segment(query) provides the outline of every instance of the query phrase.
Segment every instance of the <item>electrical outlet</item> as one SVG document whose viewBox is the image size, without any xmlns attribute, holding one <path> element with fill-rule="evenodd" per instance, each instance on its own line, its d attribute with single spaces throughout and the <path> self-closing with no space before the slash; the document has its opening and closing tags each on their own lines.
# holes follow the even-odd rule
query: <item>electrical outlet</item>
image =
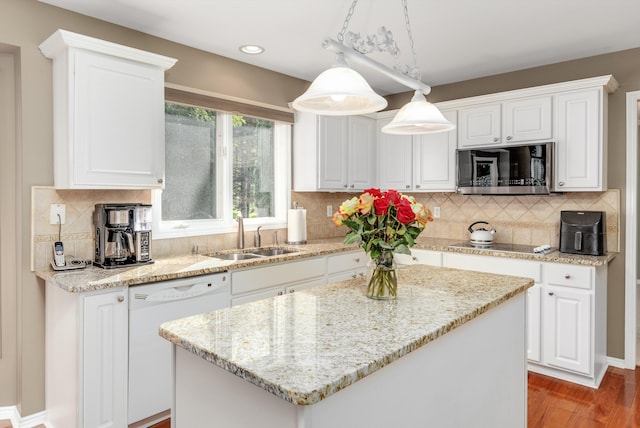
<svg viewBox="0 0 640 428">
<path fill-rule="evenodd" d="M 50 204 L 50 224 L 65 224 L 66 215 L 66 206 L 63 204 Z"/>
<path fill-rule="evenodd" d="M 440 208 L 438 205 L 437 207 L 433 207 L 433 217 L 436 218 L 440 218 L 441 214 Z"/>
<path fill-rule="evenodd" d="M 332 217 L 333 213 L 333 210 L 332 205 L 327 205 L 326 209 L 327 215 L 327 217 Z"/>
</svg>

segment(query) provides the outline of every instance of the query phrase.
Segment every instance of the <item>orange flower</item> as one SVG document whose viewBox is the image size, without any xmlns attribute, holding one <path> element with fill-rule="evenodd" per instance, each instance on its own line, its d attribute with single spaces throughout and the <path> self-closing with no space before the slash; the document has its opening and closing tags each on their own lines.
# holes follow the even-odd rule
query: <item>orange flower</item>
<svg viewBox="0 0 640 428">
<path fill-rule="evenodd" d="M 339 210 L 333 214 L 332 219 L 333 223 L 337 226 L 341 226 L 343 224 L 343 220 L 347 218 L 348 216 L 344 214 Z"/>
<path fill-rule="evenodd" d="M 358 210 L 362 215 L 367 215 L 370 213 L 373 206 L 374 198 L 370 193 L 364 193 L 359 197 Z"/>
</svg>

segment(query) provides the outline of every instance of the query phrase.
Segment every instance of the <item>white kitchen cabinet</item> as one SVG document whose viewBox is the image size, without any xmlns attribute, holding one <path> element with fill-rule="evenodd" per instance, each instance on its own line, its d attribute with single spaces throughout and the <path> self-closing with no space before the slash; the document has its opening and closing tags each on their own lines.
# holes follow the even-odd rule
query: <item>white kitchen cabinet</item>
<svg viewBox="0 0 640 428">
<path fill-rule="evenodd" d="M 390 122 L 393 118 L 378 119 L 378 149 L 379 153 L 378 172 L 379 186 L 383 189 L 389 189 L 421 191 L 455 191 L 456 185 L 456 162 L 455 155 L 457 140 L 457 133 L 456 129 L 446 132 L 431 134 L 413 135 L 394 135 L 381 133 L 381 128 Z M 457 112 L 453 110 L 441 112 L 451 123 L 457 123 Z"/>
<path fill-rule="evenodd" d="M 367 266 L 370 257 L 361 249 L 355 251 L 351 251 L 344 253 L 329 255 L 327 259 L 327 270 L 328 282 L 329 284 L 346 280 L 358 278 L 365 278 Z"/>
<path fill-rule="evenodd" d="M 56 188 L 75 189 L 137 189 L 162 188 L 164 178 L 164 71 L 176 63 L 174 59 L 61 30 L 58 30 L 39 46 L 42 53 L 53 60 L 54 138 L 54 184 Z"/>
<path fill-rule="evenodd" d="M 605 140 L 607 100 L 602 87 L 561 93 L 556 96 L 557 125 L 557 139 L 555 160 L 554 191 L 607 191 L 607 175 L 605 171 L 607 153 Z"/>
<path fill-rule="evenodd" d="M 445 252 L 443 256 L 443 266 L 448 267 L 533 278 L 536 284 L 527 291 L 527 351 L 529 363 L 529 370 L 591 387 L 598 387 L 608 366 L 606 359 L 606 346 L 607 266 L 584 266 L 556 263 L 530 261 Z"/>
<path fill-rule="evenodd" d="M 375 186 L 375 165 L 376 155 L 375 132 L 375 123 L 373 119 L 361 116 L 340 117 L 332 116 L 320 116 L 318 130 L 319 164 L 319 190 L 334 190 L 359 191 Z"/>
<path fill-rule="evenodd" d="M 232 291 L 231 306 L 235 306 L 253 301 L 276 296 L 314 286 L 327 284 L 326 275 L 326 257 L 316 257 L 303 260 L 273 264 L 266 266 L 259 266 L 254 268 L 232 271 L 231 276 Z"/>
<path fill-rule="evenodd" d="M 459 147 L 471 147 L 518 143 L 532 141 L 550 141 L 552 137 L 552 95 L 537 97 L 529 97 L 510 100 L 500 103 L 487 104 L 469 107 L 460 109 L 460 127 L 458 143 Z"/>
<path fill-rule="evenodd" d="M 545 344 L 544 351 L 544 361 L 550 365 L 589 375 L 593 374 L 591 362 L 592 336 L 592 328 L 591 324 L 592 314 L 592 297 L 591 293 L 565 287 L 553 286 L 545 286 L 544 318 L 545 322 L 544 329 Z"/>
<path fill-rule="evenodd" d="M 535 284 L 527 290 L 527 358 L 529 361 L 540 362 L 541 358 L 541 296 L 542 288 L 540 284 Z"/>
<path fill-rule="evenodd" d="M 442 262 L 443 252 L 438 251 L 419 249 L 412 248 L 410 255 L 394 253 L 394 258 L 398 266 L 407 265 L 420 264 L 442 267 Z"/>
<path fill-rule="evenodd" d="M 117 289 L 108 291 L 77 294 L 67 292 L 52 284 L 47 284 L 45 345 L 46 349 L 45 398 L 48 421 L 54 426 L 74 428 L 119 428 L 127 425 L 128 297 L 126 289 Z"/>
</svg>

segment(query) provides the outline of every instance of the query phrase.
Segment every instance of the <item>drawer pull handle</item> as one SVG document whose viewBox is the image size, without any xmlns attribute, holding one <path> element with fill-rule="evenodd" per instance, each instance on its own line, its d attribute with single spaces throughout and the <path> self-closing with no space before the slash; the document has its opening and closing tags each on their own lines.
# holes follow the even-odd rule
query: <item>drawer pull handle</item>
<svg viewBox="0 0 640 428">
<path fill-rule="evenodd" d="M 567 279 L 571 278 L 571 275 L 570 274 L 566 274 L 565 273 L 564 278 Z"/>
<path fill-rule="evenodd" d="M 553 296 L 555 294 L 552 292 L 548 292 L 549 297 L 550 296 Z"/>
</svg>

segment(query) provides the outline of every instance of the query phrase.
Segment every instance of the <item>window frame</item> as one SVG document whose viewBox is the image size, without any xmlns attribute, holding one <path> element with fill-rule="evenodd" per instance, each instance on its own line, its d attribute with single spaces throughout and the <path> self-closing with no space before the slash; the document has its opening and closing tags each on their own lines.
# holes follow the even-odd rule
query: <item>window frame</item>
<svg viewBox="0 0 640 428">
<path fill-rule="evenodd" d="M 216 131 L 216 178 L 219 184 L 216 190 L 217 205 L 220 210 L 220 218 L 212 219 L 162 221 L 162 189 L 152 190 L 153 220 L 153 239 L 160 239 L 212 235 L 237 232 L 237 221 L 232 219 L 233 199 L 233 128 L 232 121 L 233 113 L 209 107 L 202 107 L 208 109 L 215 110 L 217 114 Z M 277 229 L 286 227 L 288 207 L 290 206 L 291 172 L 291 143 L 292 127 L 290 123 L 269 119 L 274 122 L 274 217 L 244 218 L 245 231 L 256 230 L 259 225 L 264 229 Z M 189 105 L 178 101 L 167 99 L 167 103 Z M 243 116 L 256 117 L 244 113 Z"/>
</svg>

